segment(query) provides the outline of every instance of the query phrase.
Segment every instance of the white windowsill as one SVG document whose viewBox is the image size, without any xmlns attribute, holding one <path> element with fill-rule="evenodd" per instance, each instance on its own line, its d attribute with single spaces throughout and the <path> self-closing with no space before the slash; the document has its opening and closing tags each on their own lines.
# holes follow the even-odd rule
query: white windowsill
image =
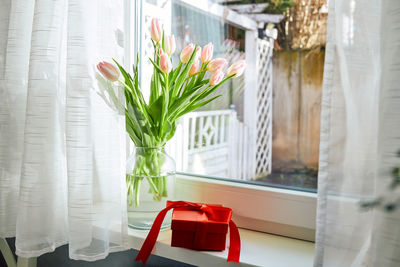
<svg viewBox="0 0 400 267">
<path fill-rule="evenodd" d="M 154 249 L 153 254 L 189 264 L 197 266 L 271 266 L 279 267 L 288 266 L 302 267 L 313 265 L 314 250 L 314 243 L 270 234 L 243 229 L 239 229 L 241 240 L 241 249 L 240 265 L 232 262 L 226 262 L 228 250 L 221 252 L 197 251 L 170 246 L 171 238 L 171 230 L 161 231 Z M 129 246 L 135 249 L 139 250 L 144 240 L 147 235 L 148 231 L 144 231 L 129 229 Z"/>
<path fill-rule="evenodd" d="M 317 194 L 313 193 L 263 186 L 253 184 L 239 183 L 232 180 L 220 180 L 209 178 L 191 176 L 180 174 L 177 175 L 176 192 L 176 199 L 199 203 L 215 203 L 230 207 L 233 211 L 233 219 L 238 227 L 256 230 L 263 232 L 305 240 L 314 241 L 315 235 L 316 210 L 317 202 Z"/>
</svg>

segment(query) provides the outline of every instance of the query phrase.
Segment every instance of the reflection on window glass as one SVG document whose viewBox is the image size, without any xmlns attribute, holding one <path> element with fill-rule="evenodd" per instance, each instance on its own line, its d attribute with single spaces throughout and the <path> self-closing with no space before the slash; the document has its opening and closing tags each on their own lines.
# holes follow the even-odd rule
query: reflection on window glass
<svg viewBox="0 0 400 267">
<path fill-rule="evenodd" d="M 327 11 L 326 0 L 317 0 L 305 6 L 293 4 L 289 9 L 278 4 L 269 6 L 264 3 L 248 5 L 243 1 L 147 0 L 142 8 L 145 24 L 154 16 L 160 17 L 165 29 L 175 35 L 177 50 L 172 57 L 173 63 L 179 62 L 179 53 L 187 44 L 192 43 L 203 46 L 210 42 L 214 44 L 214 58 L 221 57 L 226 58 L 230 64 L 242 59 L 246 59 L 247 67 L 245 74 L 227 83 L 210 97 L 221 95 L 217 100 L 197 111 L 187 114 L 181 121 L 175 136 L 167 146 L 169 153 L 175 158 L 178 171 L 192 174 L 255 182 L 267 185 L 276 185 L 296 189 L 316 189 L 317 185 L 320 111 Z M 149 40 L 145 35 L 142 46 L 147 47 Z M 272 13 L 265 16 L 258 16 L 263 13 Z"/>
</svg>

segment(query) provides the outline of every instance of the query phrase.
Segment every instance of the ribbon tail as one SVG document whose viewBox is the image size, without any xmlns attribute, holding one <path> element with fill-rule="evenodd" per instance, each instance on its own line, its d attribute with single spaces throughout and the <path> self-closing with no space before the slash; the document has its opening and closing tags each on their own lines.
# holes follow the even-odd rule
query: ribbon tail
<svg viewBox="0 0 400 267">
<path fill-rule="evenodd" d="M 150 231 L 145 240 L 135 260 L 136 261 L 142 261 L 143 264 L 145 264 L 153 249 L 158 237 L 162 223 L 168 211 L 174 208 L 182 206 L 186 206 L 190 204 L 188 202 L 180 201 L 167 201 L 167 207 L 160 211 L 155 220 Z"/>
<path fill-rule="evenodd" d="M 237 227 L 235 223 L 231 220 L 229 223 L 230 235 L 230 244 L 227 261 L 228 262 L 230 261 L 239 262 L 240 258 L 241 244 L 239 232 Z"/>
<path fill-rule="evenodd" d="M 162 210 L 157 216 L 150 231 L 145 240 L 135 260 L 136 261 L 142 261 L 143 264 L 145 264 L 153 249 L 158 237 L 162 223 L 167 213 L 170 209 L 174 208 L 174 204 Z"/>
</svg>

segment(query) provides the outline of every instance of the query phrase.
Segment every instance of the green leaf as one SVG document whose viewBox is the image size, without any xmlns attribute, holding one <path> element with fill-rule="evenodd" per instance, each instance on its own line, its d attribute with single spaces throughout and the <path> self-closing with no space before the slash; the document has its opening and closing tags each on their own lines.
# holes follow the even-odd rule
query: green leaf
<svg viewBox="0 0 400 267">
<path fill-rule="evenodd" d="M 141 128 L 139 123 L 136 121 L 134 121 L 135 119 L 136 118 L 129 115 L 129 112 L 126 108 L 125 110 L 125 115 L 126 127 L 127 131 L 133 142 L 137 145 L 141 144 L 142 134 Z"/>
<path fill-rule="evenodd" d="M 193 105 L 190 106 L 181 113 L 179 114 L 177 118 L 178 118 L 183 115 L 188 113 L 201 107 L 204 106 L 209 103 L 221 96 L 222 95 L 217 95 L 219 96 L 216 96 L 210 99 L 200 103 Z"/>
<path fill-rule="evenodd" d="M 228 80 L 232 78 L 234 76 L 229 76 L 225 78 L 221 81 L 221 82 L 214 86 L 213 87 L 209 87 L 201 92 L 201 93 L 197 95 L 190 100 L 196 102 L 203 100 L 204 99 L 219 88 L 221 86 Z"/>
<path fill-rule="evenodd" d="M 185 66 L 180 74 L 177 79 L 173 89 L 173 94 L 172 94 L 174 97 L 177 96 L 178 92 L 179 92 L 182 85 L 188 75 L 189 72 L 191 67 L 192 66 L 195 59 L 196 51 L 198 46 L 196 45 L 191 55 L 187 64 L 185 64 Z"/>
<path fill-rule="evenodd" d="M 163 95 L 159 96 L 157 100 L 149 106 L 149 113 L 151 117 L 152 117 L 154 122 L 160 122 L 161 120 L 161 116 L 163 101 Z"/>
<path fill-rule="evenodd" d="M 150 61 L 158 72 L 162 74 L 164 74 L 164 73 L 158 65 L 150 58 L 149 59 Z"/>
<path fill-rule="evenodd" d="M 201 81 L 197 83 L 191 88 L 188 86 L 188 89 L 185 89 L 185 91 L 196 91 L 200 88 L 209 83 L 209 79 L 208 79 Z"/>
<path fill-rule="evenodd" d="M 199 74 L 197 77 L 196 82 L 197 83 L 203 80 L 204 77 L 206 73 L 207 66 L 209 62 L 205 63 L 201 68 L 200 71 L 204 71 L 200 73 Z"/>
<path fill-rule="evenodd" d="M 144 146 L 153 147 L 154 145 L 153 139 L 152 136 L 148 135 L 150 134 L 144 133 L 143 136 L 144 137 L 143 144 Z"/>
<path fill-rule="evenodd" d="M 146 110 L 145 103 L 142 93 L 139 88 L 138 83 L 138 74 L 137 72 L 138 68 L 136 65 L 135 72 L 135 81 L 133 81 L 133 80 L 129 73 L 127 73 L 123 67 L 114 59 L 113 60 L 117 65 L 119 69 L 125 80 L 125 82 L 124 86 L 131 91 L 128 92 L 133 95 L 129 99 L 132 100 L 136 102 L 136 104 L 140 106 L 142 110 Z M 137 57 L 137 62 L 139 59 L 137 55 Z"/>
<path fill-rule="evenodd" d="M 183 95 L 180 97 L 176 97 L 171 100 L 172 103 L 169 110 L 169 117 L 172 117 L 177 110 L 180 109 L 185 109 L 188 103 L 185 105 L 183 104 L 186 102 L 189 102 L 190 98 L 195 94 L 197 90 L 201 88 L 204 85 L 202 84 L 197 85 L 199 86 L 194 87 L 190 90 L 186 90 L 187 92 Z"/>
<path fill-rule="evenodd" d="M 175 70 L 173 69 L 169 72 L 168 76 L 168 80 L 171 81 L 172 81 L 172 80 L 174 73 Z"/>
<path fill-rule="evenodd" d="M 187 84 L 185 89 L 184 89 L 185 91 L 187 87 L 188 89 L 193 87 L 196 83 L 196 79 L 197 80 L 195 76 L 194 76 L 192 77 L 191 77 L 189 82 Z"/>
<path fill-rule="evenodd" d="M 166 121 L 163 126 L 161 136 L 164 137 L 162 136 L 167 136 L 170 132 L 172 128 L 172 126 L 170 122 L 168 121 Z"/>
<path fill-rule="evenodd" d="M 172 81 L 175 81 L 181 70 L 182 64 L 182 62 L 180 61 L 177 68 L 175 69 L 173 73 L 174 73 L 172 79 Z"/>
<path fill-rule="evenodd" d="M 171 125 L 172 126 L 170 131 L 167 135 L 166 137 L 166 141 L 170 140 L 174 135 L 176 131 L 177 125 L 176 119 Z"/>
<path fill-rule="evenodd" d="M 142 112 L 143 111 L 138 110 L 136 106 L 129 104 L 128 105 L 128 113 L 129 117 L 132 121 L 134 126 L 138 126 L 134 130 L 140 132 L 141 142 L 143 143 L 145 142 L 144 138 L 144 134 L 146 134 L 155 137 L 157 128 L 153 127 L 155 123 L 149 123 L 149 122 L 144 116 Z"/>
<path fill-rule="evenodd" d="M 149 106 L 151 106 L 157 98 L 158 97 L 157 95 L 155 79 L 155 74 L 153 73 L 151 78 L 150 87 L 150 93 L 149 102 Z"/>
<path fill-rule="evenodd" d="M 132 78 L 118 62 L 114 59 L 112 59 L 116 64 L 119 69 L 125 80 L 125 84 L 126 84 L 133 90 Z"/>
<path fill-rule="evenodd" d="M 163 29 L 162 36 L 162 50 L 165 51 L 165 32 Z"/>
</svg>

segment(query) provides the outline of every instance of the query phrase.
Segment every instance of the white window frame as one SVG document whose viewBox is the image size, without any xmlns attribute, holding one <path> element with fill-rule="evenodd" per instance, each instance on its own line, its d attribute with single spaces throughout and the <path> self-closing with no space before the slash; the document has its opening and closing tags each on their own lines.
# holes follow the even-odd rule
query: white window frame
<svg viewBox="0 0 400 267">
<path fill-rule="evenodd" d="M 222 204 L 233 209 L 234 213 L 233 219 L 239 227 L 301 239 L 311 241 L 315 240 L 317 193 L 312 193 L 239 182 L 227 179 L 218 179 L 190 174 L 177 174 L 176 196 L 180 200 L 217 204 Z M 141 25 L 141 12 L 142 0 L 135 1 L 125 0 L 125 33 L 125 51 L 127 58 L 125 64 L 130 70 L 136 54 L 140 51 Z M 229 9 L 215 3 L 211 8 L 204 3 L 208 1 L 196 1 L 196 7 L 217 15 L 223 14 L 226 21 L 246 30 L 246 50 L 250 51 L 248 56 L 254 56 L 255 47 L 256 43 L 250 39 L 257 38 L 257 29 L 256 22 Z M 252 109 L 245 112 L 252 115 L 247 124 L 255 123 L 256 105 L 244 105 Z M 193 5 L 193 0 L 179 0 L 183 3 Z M 246 70 L 254 76 L 254 68 Z M 131 151 L 128 146 L 127 152 Z M 248 89 L 249 92 L 256 91 Z M 256 136 L 251 137 L 255 140 Z"/>
</svg>

